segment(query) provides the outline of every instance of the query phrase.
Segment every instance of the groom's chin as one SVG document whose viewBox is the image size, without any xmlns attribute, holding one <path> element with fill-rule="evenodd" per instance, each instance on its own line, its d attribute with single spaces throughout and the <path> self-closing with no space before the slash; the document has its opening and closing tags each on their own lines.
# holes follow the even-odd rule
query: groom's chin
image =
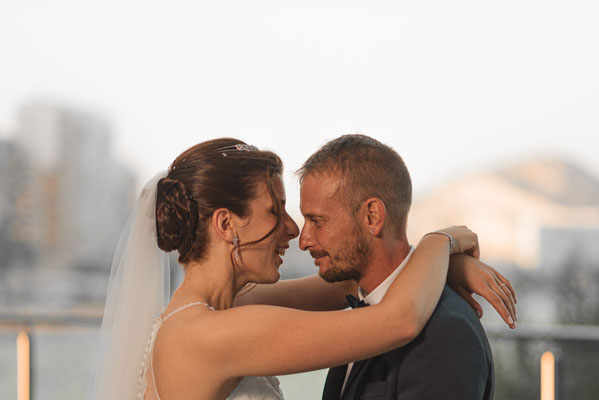
<svg viewBox="0 0 599 400">
<path fill-rule="evenodd" d="M 324 269 L 321 267 L 319 267 L 319 276 L 325 281 L 329 283 L 333 283 L 342 281 L 353 280 L 357 280 L 356 274 L 352 271 L 347 271 L 341 270 L 337 268 L 332 268 Z"/>
</svg>

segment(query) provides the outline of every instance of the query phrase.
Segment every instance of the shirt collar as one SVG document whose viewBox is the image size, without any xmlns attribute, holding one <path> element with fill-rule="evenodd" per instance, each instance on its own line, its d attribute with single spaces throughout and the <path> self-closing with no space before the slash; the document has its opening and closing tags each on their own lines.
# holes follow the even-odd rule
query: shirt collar
<svg viewBox="0 0 599 400">
<path fill-rule="evenodd" d="M 364 293 L 360 287 L 358 291 L 360 300 L 364 300 L 368 304 L 372 305 L 380 303 L 387 291 L 393 282 L 399 274 L 407 264 L 410 258 L 414 251 L 414 247 L 410 245 L 410 250 L 408 254 L 397 268 L 382 282 L 371 292 L 368 295 L 364 296 Z"/>
</svg>

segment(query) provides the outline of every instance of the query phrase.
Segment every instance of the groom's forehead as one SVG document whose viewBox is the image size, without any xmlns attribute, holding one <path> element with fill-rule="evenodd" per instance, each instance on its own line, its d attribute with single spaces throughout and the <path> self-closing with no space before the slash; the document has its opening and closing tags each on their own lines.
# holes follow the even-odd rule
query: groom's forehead
<svg viewBox="0 0 599 400">
<path fill-rule="evenodd" d="M 318 217 L 327 219 L 331 218 L 335 219 L 342 218 L 345 209 L 338 196 L 338 189 L 340 180 L 334 177 L 313 176 L 309 179 L 303 180 L 300 192 L 300 209 L 305 218 Z"/>
<path fill-rule="evenodd" d="M 300 184 L 300 196 L 301 200 L 315 199 L 324 200 L 336 200 L 336 195 L 338 191 L 341 180 L 340 178 L 334 175 L 324 174 L 312 174 L 305 177 Z"/>
</svg>

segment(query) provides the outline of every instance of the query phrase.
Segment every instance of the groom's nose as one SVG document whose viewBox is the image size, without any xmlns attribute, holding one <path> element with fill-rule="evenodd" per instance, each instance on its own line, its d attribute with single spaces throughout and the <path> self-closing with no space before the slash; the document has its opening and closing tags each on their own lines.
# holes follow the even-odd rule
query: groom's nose
<svg viewBox="0 0 599 400">
<path fill-rule="evenodd" d="M 299 246 L 301 250 L 308 250 L 313 247 L 314 247 L 314 244 L 312 236 L 310 227 L 308 222 L 305 222 L 303 227 L 302 227 L 299 239 Z"/>
</svg>

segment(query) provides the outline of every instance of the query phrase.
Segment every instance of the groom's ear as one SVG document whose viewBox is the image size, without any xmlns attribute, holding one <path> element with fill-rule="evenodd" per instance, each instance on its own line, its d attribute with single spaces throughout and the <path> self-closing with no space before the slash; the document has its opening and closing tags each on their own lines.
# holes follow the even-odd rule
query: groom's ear
<svg viewBox="0 0 599 400">
<path fill-rule="evenodd" d="M 364 201 L 360 212 L 363 223 L 368 233 L 374 236 L 379 236 L 384 226 L 386 219 L 386 209 L 384 203 L 380 198 L 372 197 Z"/>
<path fill-rule="evenodd" d="M 224 240 L 228 242 L 232 242 L 235 235 L 235 231 L 233 221 L 236 215 L 229 210 L 225 208 L 221 208 L 214 211 L 211 220 L 211 225 L 213 229 L 217 236 Z"/>
</svg>

